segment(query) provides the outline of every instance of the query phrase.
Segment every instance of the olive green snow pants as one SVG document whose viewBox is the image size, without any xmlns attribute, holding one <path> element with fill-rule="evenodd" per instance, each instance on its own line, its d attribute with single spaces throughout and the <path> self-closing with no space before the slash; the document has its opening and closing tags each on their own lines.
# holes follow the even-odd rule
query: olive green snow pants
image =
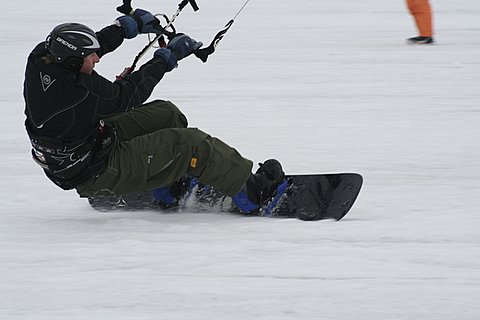
<svg viewBox="0 0 480 320">
<path fill-rule="evenodd" d="M 111 118 L 105 119 L 105 123 L 109 124 L 115 128 L 116 134 L 116 140 L 109 155 L 107 169 L 100 175 L 91 179 L 77 187 L 77 191 L 81 197 L 87 197 L 106 194 L 124 194 L 129 192 L 149 190 L 170 184 L 189 174 L 198 178 L 201 183 L 209 185 L 226 195 L 232 196 L 242 188 L 250 174 L 253 165 L 251 161 L 244 158 L 234 149 L 225 144 L 220 140 L 209 135 L 196 128 L 187 128 L 187 119 L 179 109 L 169 101 L 155 100 L 136 109 Z"/>
</svg>

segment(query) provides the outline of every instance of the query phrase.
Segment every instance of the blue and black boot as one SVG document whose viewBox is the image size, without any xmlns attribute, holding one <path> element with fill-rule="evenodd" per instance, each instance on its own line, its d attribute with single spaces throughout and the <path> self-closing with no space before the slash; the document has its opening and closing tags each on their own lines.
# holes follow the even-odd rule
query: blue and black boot
<svg viewBox="0 0 480 320">
<path fill-rule="evenodd" d="M 288 185 L 287 181 L 281 165 L 276 159 L 270 159 L 262 163 L 259 164 L 259 168 L 255 174 L 251 174 L 241 191 L 232 197 L 232 200 L 236 207 L 243 213 L 252 213 L 264 210 L 263 215 L 270 215 L 274 207 L 277 203 L 280 197 L 285 191 Z"/>
</svg>

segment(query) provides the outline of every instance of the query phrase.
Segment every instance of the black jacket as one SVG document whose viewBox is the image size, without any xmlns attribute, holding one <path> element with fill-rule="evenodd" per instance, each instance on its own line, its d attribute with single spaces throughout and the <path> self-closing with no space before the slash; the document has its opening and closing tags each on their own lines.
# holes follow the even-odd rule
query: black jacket
<svg viewBox="0 0 480 320">
<path fill-rule="evenodd" d="M 124 79 L 112 82 L 94 72 L 89 75 L 68 70 L 60 64 L 46 60 L 48 53 L 44 41 L 36 46 L 28 58 L 25 74 L 24 91 L 26 121 L 25 125 L 33 147 L 32 153 L 35 159 L 44 169 L 49 178 L 64 189 L 70 189 L 99 172 L 98 162 L 102 160 L 95 156 L 98 144 L 100 120 L 127 111 L 140 105 L 150 96 L 156 84 L 161 80 L 167 69 L 165 62 L 159 58 L 153 58 Z M 96 33 L 101 47 L 98 53 L 99 58 L 121 46 L 124 38 L 123 28 L 111 25 Z"/>
</svg>

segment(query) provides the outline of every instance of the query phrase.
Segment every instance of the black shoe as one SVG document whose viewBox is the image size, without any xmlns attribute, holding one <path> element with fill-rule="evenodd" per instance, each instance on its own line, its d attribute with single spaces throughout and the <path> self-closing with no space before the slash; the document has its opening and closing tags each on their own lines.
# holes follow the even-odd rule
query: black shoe
<svg viewBox="0 0 480 320">
<path fill-rule="evenodd" d="M 434 43 L 434 39 L 432 37 L 418 36 L 416 37 L 414 37 L 407 39 L 407 43 L 410 44 L 432 44 Z"/>
<path fill-rule="evenodd" d="M 277 160 L 271 159 L 259 164 L 260 168 L 255 173 L 250 175 L 242 190 L 232 197 L 232 201 L 239 210 L 244 213 L 251 213 L 262 209 L 262 207 L 270 203 L 276 203 L 274 197 L 277 196 L 277 189 L 281 183 L 285 182 L 285 175 L 280 164 Z M 267 215 L 271 215 L 271 209 L 269 209 Z"/>
<path fill-rule="evenodd" d="M 281 165 L 276 159 L 268 159 L 263 164 L 259 163 L 259 168 L 255 174 L 251 174 L 246 184 L 246 193 L 251 201 L 256 204 L 264 204 L 274 197 L 278 186 L 281 183 L 286 179 Z"/>
</svg>

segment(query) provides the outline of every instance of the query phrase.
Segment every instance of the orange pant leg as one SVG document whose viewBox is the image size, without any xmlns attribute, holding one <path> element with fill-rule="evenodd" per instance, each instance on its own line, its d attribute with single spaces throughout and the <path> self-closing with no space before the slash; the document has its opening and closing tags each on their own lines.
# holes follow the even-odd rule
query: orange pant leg
<svg viewBox="0 0 480 320">
<path fill-rule="evenodd" d="M 433 35 L 432 18 L 431 8 L 428 0 L 406 0 L 408 8 L 410 12 L 413 16 L 415 20 L 420 36 L 426 36 L 430 37 Z"/>
</svg>

